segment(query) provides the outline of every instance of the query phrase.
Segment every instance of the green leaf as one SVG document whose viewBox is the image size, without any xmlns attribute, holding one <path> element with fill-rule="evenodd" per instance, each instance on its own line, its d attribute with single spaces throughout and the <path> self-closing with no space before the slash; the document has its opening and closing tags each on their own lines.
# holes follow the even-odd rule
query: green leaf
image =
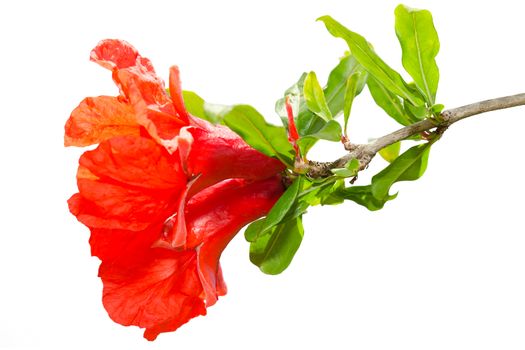
<svg viewBox="0 0 525 350">
<path fill-rule="evenodd" d="M 325 122 L 322 128 L 316 132 L 312 134 L 301 137 L 297 142 L 297 144 L 300 148 L 301 154 L 306 154 L 308 150 L 310 145 L 314 144 L 317 140 L 324 139 L 322 140 L 332 141 L 336 142 L 341 140 L 342 134 L 342 130 L 340 124 L 334 120 L 330 120 L 332 121 Z"/>
<path fill-rule="evenodd" d="M 184 103 L 188 112 L 193 115 L 197 117 L 203 119 L 207 119 L 204 111 L 204 105 L 205 101 L 197 94 L 191 91 L 182 91 Z"/>
<path fill-rule="evenodd" d="M 250 259 L 252 263 L 259 267 L 261 271 L 267 274 L 275 275 L 284 271 L 290 264 L 302 241 L 304 231 L 301 216 L 280 224 L 272 228 L 271 231 L 261 235 L 250 244 Z"/>
<path fill-rule="evenodd" d="M 329 16 L 324 16 L 317 19 L 322 21 L 330 33 L 334 36 L 344 39 L 347 43 L 352 54 L 363 67 L 375 78 L 390 91 L 415 105 L 420 105 L 424 103 L 421 98 L 407 87 L 407 83 L 402 79 L 401 75 L 386 64 L 374 51 L 364 37 L 356 33 L 349 30 Z"/>
<path fill-rule="evenodd" d="M 214 124 L 224 124 L 224 116 L 230 112 L 234 106 L 225 105 L 219 104 L 214 104 L 205 102 L 203 107 L 204 107 L 205 119 L 209 121 Z"/>
<path fill-rule="evenodd" d="M 345 184 L 344 179 L 339 179 L 330 186 L 326 186 L 320 191 L 318 195 L 320 200 L 320 204 L 324 206 L 325 205 L 336 205 L 340 204 L 344 202 L 344 198 L 343 198 L 337 193 L 345 188 Z"/>
<path fill-rule="evenodd" d="M 378 152 L 384 160 L 385 159 L 387 162 L 391 163 L 398 157 L 400 152 L 401 142 L 396 142 L 382 149 Z"/>
<path fill-rule="evenodd" d="M 261 219 L 255 221 L 249 224 L 246 229 L 244 233 L 244 234 L 246 241 L 251 242 L 256 241 L 257 237 L 261 235 L 261 231 L 264 225 L 265 218 L 261 218 Z"/>
<path fill-rule="evenodd" d="M 406 101 L 405 100 L 403 105 L 406 114 L 409 115 L 412 120 L 414 119 L 418 121 L 424 119 L 429 116 L 429 112 L 426 106 L 422 105 L 423 106 L 415 106 L 410 103 L 410 102 Z"/>
<path fill-rule="evenodd" d="M 304 88 L 303 92 L 308 109 L 310 110 L 323 119 L 328 122 L 333 119 L 332 115 L 326 101 L 323 89 L 321 87 L 317 79 L 315 72 L 310 72 L 306 77 L 304 83 Z"/>
<path fill-rule="evenodd" d="M 340 141 L 342 136 L 342 130 L 340 125 L 336 120 L 332 120 L 324 124 L 325 125 L 321 129 L 314 133 L 306 136 L 307 137 L 313 137 L 317 139 L 321 139 L 331 141 Z"/>
<path fill-rule="evenodd" d="M 367 85 L 372 96 L 377 105 L 383 109 L 387 114 L 395 120 L 402 125 L 406 126 L 411 124 L 417 121 L 415 118 L 412 120 L 411 116 L 406 113 L 401 99 L 396 95 L 389 91 L 387 88 L 372 77 L 369 77 L 367 81 Z"/>
<path fill-rule="evenodd" d="M 289 167 L 293 167 L 295 152 L 288 140 L 286 132 L 284 128 L 268 124 L 264 119 L 253 107 L 246 105 L 229 106 L 225 105 L 207 103 L 197 93 L 190 91 L 183 91 L 183 98 L 188 112 L 194 116 L 208 121 L 214 124 L 225 124 L 242 137 L 249 144 L 256 149 L 269 156 L 278 158 Z"/>
<path fill-rule="evenodd" d="M 432 14 L 427 10 L 412 9 L 404 5 L 399 5 L 395 10 L 395 27 L 396 33 L 402 48 L 402 65 L 415 81 L 417 87 L 424 95 L 429 106 L 434 105 L 439 79 L 439 71 L 435 59 L 439 51 L 440 45 L 437 33 L 433 23 Z"/>
<path fill-rule="evenodd" d="M 248 105 L 236 105 L 216 115 L 216 117 L 222 119 L 225 125 L 241 136 L 250 146 L 271 157 L 276 157 L 289 167 L 293 167 L 295 153 L 291 145 L 288 140 L 287 134 L 284 128 L 275 126 L 267 123 L 262 115 L 257 112 L 254 108 Z"/>
<path fill-rule="evenodd" d="M 350 177 L 352 177 L 356 175 L 356 173 L 352 171 L 345 168 L 333 168 L 335 169 L 331 169 L 331 171 L 334 175 L 345 178 Z"/>
<path fill-rule="evenodd" d="M 332 173 L 338 176 L 343 177 L 351 177 L 356 176 L 358 172 L 360 167 L 360 161 L 354 158 L 349 162 L 348 162 L 344 168 L 336 168 L 331 170 Z"/>
<path fill-rule="evenodd" d="M 197 117 L 208 121 L 214 124 L 222 124 L 222 115 L 226 114 L 231 108 L 231 106 L 220 105 L 210 104 L 204 101 L 199 95 L 194 92 L 190 91 L 182 91 L 183 98 L 187 111 L 192 115 Z"/>
<path fill-rule="evenodd" d="M 296 203 L 297 196 L 302 186 L 303 181 L 303 177 L 301 176 L 294 181 L 290 187 L 288 187 L 284 193 L 274 205 L 264 220 L 264 224 L 261 228 L 261 233 L 262 233 L 281 223 L 285 217 L 288 212 L 293 209 L 293 207 Z"/>
<path fill-rule="evenodd" d="M 372 178 L 372 193 L 375 198 L 381 200 L 387 197 L 389 194 L 390 187 L 396 182 L 403 181 L 411 181 L 420 178 L 426 170 L 431 143 L 425 143 L 413 147 L 408 150 L 395 159 L 392 163 Z"/>
<path fill-rule="evenodd" d="M 356 95 L 357 89 L 358 84 L 361 78 L 362 72 L 355 72 L 348 77 L 345 91 L 344 104 L 344 132 L 346 136 L 347 133 L 348 122 L 350 115 L 353 102 Z"/>
<path fill-rule="evenodd" d="M 361 78 L 358 82 L 356 90 L 356 96 L 363 90 L 368 75 L 363 66 L 359 64 L 355 58 L 350 53 L 340 60 L 339 64 L 330 72 L 326 86 L 324 90 L 327 102 L 334 117 L 343 111 L 345 90 L 348 78 L 348 77 L 357 72 L 361 73 Z"/>
<path fill-rule="evenodd" d="M 367 208 L 368 210 L 373 211 L 379 210 L 383 208 L 385 203 L 388 201 L 396 198 L 397 194 L 392 195 L 388 195 L 384 197 L 379 199 L 375 198 L 372 194 L 372 188 L 371 184 L 366 186 L 352 186 L 341 190 L 333 194 L 334 196 L 338 196 L 346 200 L 352 201 Z"/>
<path fill-rule="evenodd" d="M 287 96 L 291 98 L 293 110 L 297 114 L 304 113 L 306 111 L 314 116 L 306 107 L 304 100 L 303 90 L 304 88 L 304 81 L 307 75 L 305 72 L 300 77 L 298 81 L 292 85 L 292 86 L 285 90 L 283 97 L 276 101 L 275 108 L 276 113 L 279 115 L 283 124 L 288 127 L 288 119 L 285 101 Z M 316 116 L 317 119 L 323 120 Z M 296 114 L 295 119 L 298 119 Z"/>
<path fill-rule="evenodd" d="M 445 106 L 442 104 L 434 104 L 430 109 L 431 113 L 434 115 L 439 115 L 443 110 Z"/>
<path fill-rule="evenodd" d="M 349 55 L 342 58 L 336 67 L 330 73 L 328 79 L 327 84 L 323 90 L 327 104 L 331 112 L 332 116 L 336 116 L 343 111 L 345 89 L 348 77 L 353 73 L 357 71 L 362 73 L 361 78 L 357 87 L 356 96 L 361 92 L 365 84 L 368 75 L 362 66 L 358 63 L 354 57 Z M 306 136 L 314 134 L 320 131 L 326 125 L 326 121 L 309 110 L 307 107 L 302 94 L 306 73 L 304 73 L 299 80 L 299 81 L 286 91 L 284 95 L 293 95 L 295 100 L 299 100 L 299 107 L 293 110 L 298 111 L 296 117 L 296 125 L 300 136 Z M 276 102 L 276 111 L 281 118 L 284 124 L 287 125 L 287 117 L 284 105 L 284 97 Z M 318 140 L 314 138 L 308 138 L 302 141 L 301 153 L 305 156 L 308 151 L 315 143 Z M 297 91 L 300 91 L 300 95 L 297 95 Z"/>
</svg>

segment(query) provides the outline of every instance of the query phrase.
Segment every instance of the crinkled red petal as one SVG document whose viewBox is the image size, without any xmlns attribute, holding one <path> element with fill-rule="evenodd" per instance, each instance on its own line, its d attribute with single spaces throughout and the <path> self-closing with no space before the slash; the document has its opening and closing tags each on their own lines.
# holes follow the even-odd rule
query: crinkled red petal
<svg viewBox="0 0 525 350">
<path fill-rule="evenodd" d="M 145 336 L 148 340 L 154 340 L 160 332 L 174 331 L 193 317 L 206 314 L 205 304 L 201 297 L 202 287 L 197 269 L 197 257 L 195 251 L 184 251 L 180 252 L 158 248 L 154 248 L 142 253 L 143 257 L 140 264 L 125 265 L 102 262 L 99 273 L 104 285 L 103 296 L 103 303 L 110 316 L 114 321 L 124 325 L 135 325 L 146 329 Z"/>
<path fill-rule="evenodd" d="M 65 126 L 65 131 L 64 144 L 67 146 L 86 146 L 99 143 L 112 137 L 126 135 L 139 135 L 140 131 L 140 127 L 136 120 L 133 108 L 128 104 L 115 97 L 105 96 L 89 97 L 83 100 L 73 111 Z"/>
<path fill-rule="evenodd" d="M 99 42 L 95 48 L 91 51 L 90 58 L 93 61 L 110 70 L 117 68 L 121 69 L 136 65 L 137 61 L 141 58 L 137 50 L 130 44 L 124 40 L 114 39 L 107 39 Z M 143 61 L 144 66 L 153 69 L 149 61 Z"/>
<path fill-rule="evenodd" d="M 79 192 L 69 200 L 70 210 L 82 222 L 90 228 L 123 229 L 137 231 L 144 230 L 151 225 L 163 220 L 174 212 L 177 207 L 182 191 L 186 185 L 186 177 L 180 166 L 178 154 L 171 155 L 162 147 L 149 138 L 125 136 L 110 139 L 101 143 L 95 150 L 86 152 L 81 156 L 79 171 L 77 177 Z"/>
<path fill-rule="evenodd" d="M 120 99 L 127 103 L 134 111 L 135 122 L 145 127 L 153 138 L 159 142 L 163 139 L 167 140 L 171 139 L 177 135 L 181 127 L 187 124 L 187 114 L 179 115 L 178 111 L 186 110 L 180 106 L 181 97 L 176 97 L 174 105 L 166 91 L 164 81 L 156 73 L 149 59 L 142 57 L 133 46 L 123 40 L 108 39 L 100 42 L 93 50 L 91 54 L 91 60 L 112 71 L 113 79 L 119 88 L 121 93 Z"/>
<path fill-rule="evenodd" d="M 104 284 L 103 302 L 111 318 L 118 323 L 146 328 L 144 336 L 151 341 L 161 332 L 173 331 L 193 317 L 206 314 L 205 307 L 213 305 L 218 297 L 226 293 L 226 287 L 219 264 L 220 255 L 227 244 L 244 225 L 266 214 L 284 190 L 279 175 L 268 179 L 256 182 L 238 179 L 224 181 L 195 195 L 186 205 L 186 224 L 193 247 L 182 251 L 148 246 L 156 234 L 150 231 L 138 232 L 110 231 L 92 230 L 91 242 L 94 253 L 103 259 L 99 274 Z M 157 228 L 157 236 L 161 236 L 161 230 Z M 145 235 L 140 239 L 139 234 Z"/>
<path fill-rule="evenodd" d="M 170 89 L 170 93 L 173 103 L 173 105 L 179 116 L 187 123 L 189 122 L 189 114 L 186 109 L 183 98 L 182 94 L 182 90 L 180 78 L 180 74 L 179 70 L 177 66 L 173 66 L 170 68 L 169 85 Z"/>
<path fill-rule="evenodd" d="M 186 216 L 188 228 L 188 246 L 196 246 L 198 253 L 199 272 L 205 291 L 207 306 L 213 305 L 222 291 L 217 291 L 218 287 L 223 286 L 226 290 L 222 276 L 217 276 L 220 255 L 228 243 L 243 226 L 259 218 L 267 213 L 283 192 L 283 188 L 279 175 L 274 177 L 252 183 L 242 179 L 234 179 L 226 180 L 220 183 L 221 191 L 213 190 L 216 186 L 206 189 L 191 199 L 187 205 L 188 210 Z"/>
<path fill-rule="evenodd" d="M 192 318 L 206 313 L 206 307 L 214 304 L 227 290 L 219 263 L 220 255 L 230 240 L 244 225 L 266 214 L 284 191 L 279 174 L 285 168 L 283 164 L 253 149 L 230 129 L 190 117 L 184 105 L 178 68 L 173 66 L 170 71 L 170 98 L 148 59 L 143 57 L 127 42 L 119 40 L 104 40 L 91 52 L 91 59 L 111 71 L 121 93 L 119 97 L 86 98 L 73 112 L 66 125 L 65 143 L 73 145 L 100 144 L 97 148 L 82 155 L 77 176 L 79 191 L 68 200 L 71 212 L 92 231 L 90 241 L 93 254 L 102 260 L 99 273 L 104 285 L 103 302 L 111 318 L 124 325 L 136 325 L 145 329 L 144 337 L 152 341 L 161 332 L 173 331 Z"/>
<path fill-rule="evenodd" d="M 177 154 L 170 154 L 162 147 L 149 138 L 145 137 L 137 137 L 125 136 L 113 138 L 102 143 L 94 150 L 85 152 L 80 158 L 79 164 L 100 178 L 118 182 L 132 186 L 154 189 L 162 189 L 181 190 L 186 187 L 186 176 L 183 172 L 180 164 L 180 160 Z"/>
<path fill-rule="evenodd" d="M 195 186 L 195 190 L 200 189 L 228 178 L 241 178 L 255 180 L 267 178 L 284 170 L 285 166 L 278 160 L 267 156 L 249 146 L 243 139 L 228 128 L 220 125 L 215 126 L 203 120 L 198 120 L 198 125 L 187 129 L 192 134 L 193 140 L 186 160 L 184 162 L 188 173 L 194 176 L 200 174 L 199 182 Z"/>
<path fill-rule="evenodd" d="M 159 141 L 162 139 L 171 139 L 177 135 L 181 127 L 185 126 L 188 123 L 178 115 L 164 87 L 164 82 L 156 75 L 154 71 L 148 71 L 140 66 L 134 66 L 128 68 L 114 71 L 113 77 L 121 91 L 135 111 L 137 123 L 145 127 L 153 138 Z"/>
</svg>

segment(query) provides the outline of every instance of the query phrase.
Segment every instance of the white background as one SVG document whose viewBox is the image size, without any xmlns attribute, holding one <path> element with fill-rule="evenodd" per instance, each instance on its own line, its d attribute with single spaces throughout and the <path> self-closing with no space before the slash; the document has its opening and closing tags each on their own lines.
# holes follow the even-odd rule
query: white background
<svg viewBox="0 0 525 350">
<path fill-rule="evenodd" d="M 223 254 L 222 264 L 229 291 L 205 316 L 191 321 L 174 333 L 162 334 L 153 344 L 145 341 L 139 328 L 118 326 L 109 319 L 101 303 L 101 284 L 97 276 L 98 259 L 89 256 L 88 230 L 67 211 L 66 199 L 76 191 L 75 176 L 77 159 L 83 150 L 62 147 L 63 125 L 72 109 L 86 96 L 117 93 L 109 72 L 88 61 L 90 50 L 103 38 L 120 38 L 129 41 L 154 62 L 157 72 L 166 80 L 170 64 L 180 65 L 184 89 L 195 90 L 211 103 L 251 103 L 276 123 L 272 103 L 306 70 L 315 70 L 322 83 L 346 48 L 343 40 L 332 38 L 315 18 L 328 13 L 372 42 L 379 53 L 396 69 L 401 69 L 399 46 L 393 30 L 395 1 L 290 1 L 283 3 L 244 1 L 131 1 L 78 1 L 3 1 L 0 6 L 0 160 L 0 349 L 512 349 L 525 349 L 525 253 L 523 159 L 524 107 L 475 117 L 453 126 L 432 150 L 427 174 L 418 182 L 398 184 L 399 196 L 381 212 L 370 212 L 352 203 L 334 207 L 313 208 L 305 218 L 306 233 L 303 244 L 289 269 L 279 276 L 266 276 L 248 261 L 248 245 L 239 234 Z M 441 76 L 438 100 L 449 108 L 483 99 L 525 91 L 524 10 L 518 1 L 412 1 L 411 6 L 432 9 L 442 45 L 438 60 Z M 375 106 L 366 90 L 355 103 L 350 134 L 358 143 L 396 129 L 396 125 Z M 316 149 L 311 158 L 329 160 L 341 154 L 338 147 Z M 360 184 L 386 163 L 378 158 L 368 175 L 363 174 Z"/>
</svg>

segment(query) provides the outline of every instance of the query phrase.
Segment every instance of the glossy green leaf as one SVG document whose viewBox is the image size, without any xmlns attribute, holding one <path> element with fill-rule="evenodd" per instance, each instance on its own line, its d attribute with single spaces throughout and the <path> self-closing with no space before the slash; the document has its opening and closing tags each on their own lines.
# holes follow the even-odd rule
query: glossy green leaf
<svg viewBox="0 0 525 350">
<path fill-rule="evenodd" d="M 330 189 L 336 182 L 340 181 L 344 181 L 335 177 L 328 177 L 330 178 L 318 179 L 305 179 L 303 183 L 303 187 L 300 192 L 298 196 L 298 203 L 304 203 L 308 206 L 315 206 L 321 204 L 321 198 L 331 191 Z"/>
<path fill-rule="evenodd" d="M 275 275 L 284 271 L 290 264 L 302 241 L 304 233 L 301 216 L 282 223 L 274 227 L 269 231 L 252 241 L 250 245 L 250 261 L 259 267 L 261 271 L 267 274 Z"/>
<path fill-rule="evenodd" d="M 281 223 L 289 211 L 291 211 L 296 203 L 297 196 L 302 187 L 303 177 L 301 176 L 296 179 L 286 190 L 276 203 L 274 205 L 264 220 L 264 224 L 261 229 L 262 233 Z"/>
<path fill-rule="evenodd" d="M 187 110 L 190 114 L 194 116 L 208 121 L 214 124 L 222 124 L 222 116 L 229 112 L 232 108 L 231 106 L 219 105 L 211 104 L 204 101 L 199 95 L 194 92 L 190 91 L 182 91 L 183 99 Z"/>
<path fill-rule="evenodd" d="M 205 114 L 204 107 L 205 101 L 199 95 L 194 92 L 190 91 L 182 91 L 184 103 L 188 112 L 192 115 L 202 119 L 207 119 Z"/>
<path fill-rule="evenodd" d="M 378 152 L 384 160 L 385 159 L 387 162 L 392 163 L 399 155 L 401 146 L 401 142 L 396 142 L 382 149 Z"/>
<path fill-rule="evenodd" d="M 406 151 L 398 157 L 388 166 L 372 178 L 372 193 L 375 198 L 381 200 L 387 197 L 389 194 L 390 187 L 396 182 L 403 181 L 411 181 L 420 178 L 426 170 L 431 143 L 425 143 L 413 147 Z"/>
<path fill-rule="evenodd" d="M 354 158 L 355 159 L 351 159 L 346 165 L 345 168 L 356 173 L 358 172 L 361 164 L 360 163 L 358 159 Z"/>
<path fill-rule="evenodd" d="M 354 57 L 348 55 L 342 58 L 336 67 L 330 73 L 328 79 L 327 84 L 323 90 L 326 102 L 329 108 L 331 113 L 334 117 L 340 114 L 343 110 L 345 89 L 347 80 L 350 75 L 357 71 L 363 73 L 357 87 L 356 95 L 362 91 L 368 75 L 362 66 L 356 61 Z M 300 136 L 310 136 L 322 130 L 326 125 L 326 121 L 308 109 L 302 94 L 306 73 L 304 73 L 296 84 L 287 90 L 284 95 L 294 95 L 299 102 L 299 107 L 293 110 L 297 110 L 296 125 Z M 287 117 L 284 105 L 284 97 L 276 102 L 276 111 L 286 126 L 287 122 Z M 308 150 L 317 142 L 316 138 L 308 137 L 302 141 L 301 153 L 306 156 Z M 296 96 L 299 89 L 301 93 L 300 96 Z"/>
<path fill-rule="evenodd" d="M 334 117 L 343 111 L 344 101 L 344 95 L 348 77 L 357 72 L 361 73 L 361 78 L 358 82 L 356 89 L 356 95 L 358 95 L 363 89 L 366 82 L 367 73 L 363 66 L 359 64 L 355 58 L 350 54 L 348 54 L 342 58 L 337 66 L 330 72 L 326 86 L 324 90 L 327 102 Z"/>
<path fill-rule="evenodd" d="M 358 172 L 360 167 L 360 161 L 354 158 L 349 162 L 348 162 L 344 168 L 336 168 L 331 170 L 332 173 L 337 176 L 344 177 L 351 177 L 356 176 Z"/>
<path fill-rule="evenodd" d="M 373 77 L 369 77 L 367 81 L 367 85 L 372 96 L 377 105 L 383 109 L 387 114 L 395 120 L 402 125 L 406 126 L 411 124 L 417 121 L 417 119 L 413 118 L 405 112 L 402 101 L 399 97 L 391 92 L 385 87 L 375 79 Z"/>
<path fill-rule="evenodd" d="M 306 135 L 302 137 L 297 141 L 297 145 L 298 145 L 302 154 L 306 154 L 309 148 L 308 147 L 320 139 L 330 141 L 340 141 L 342 136 L 342 130 L 340 125 L 336 120 L 332 120 L 324 123 L 322 128 L 316 132 L 310 135 Z"/>
<path fill-rule="evenodd" d="M 434 115 L 439 115 L 443 110 L 445 106 L 442 104 L 434 104 L 430 109 L 431 113 Z"/>
<path fill-rule="evenodd" d="M 252 147 L 269 156 L 278 158 L 290 167 L 293 167 L 295 153 L 291 145 L 288 140 L 287 134 L 284 128 L 275 126 L 267 123 L 262 115 L 257 112 L 254 108 L 248 105 L 235 105 L 225 111 L 225 115 L 220 113 L 215 116 L 223 120 L 224 124 L 238 134 Z"/>
<path fill-rule="evenodd" d="M 331 112 L 327 104 L 325 97 L 324 92 L 319 83 L 316 76 L 315 72 L 309 72 L 304 81 L 304 88 L 303 92 L 306 103 L 309 110 L 313 112 L 327 122 L 333 119 Z"/>
<path fill-rule="evenodd" d="M 357 71 L 359 72 L 355 72 L 348 77 L 345 90 L 344 105 L 343 116 L 344 114 L 344 127 L 343 129 L 346 136 L 347 134 L 348 122 L 350 115 L 354 99 L 356 95 L 357 89 L 358 84 L 361 79 L 362 72 Z"/>
<path fill-rule="evenodd" d="M 424 103 L 418 94 L 414 94 L 407 86 L 407 84 L 403 79 L 400 74 L 387 65 L 374 51 L 364 37 L 356 33 L 351 31 L 329 16 L 324 16 L 317 19 L 323 22 L 328 30 L 333 36 L 341 38 L 346 41 L 352 54 L 363 67 L 375 78 L 390 91 L 415 105 L 420 105 Z"/>
<path fill-rule="evenodd" d="M 352 171 L 345 168 L 333 168 L 335 169 L 331 169 L 331 171 L 334 175 L 345 178 L 350 177 L 352 177 L 356 175 L 356 173 Z"/>
<path fill-rule="evenodd" d="M 263 218 L 253 222 L 248 225 L 244 233 L 244 234 L 246 241 L 251 242 L 255 241 L 261 234 L 261 230 L 263 229 L 264 225 L 265 218 Z"/>
<path fill-rule="evenodd" d="M 326 186 L 319 192 L 318 196 L 320 200 L 319 204 L 323 205 L 337 205 L 343 203 L 345 199 L 341 197 L 338 193 L 345 188 L 345 183 L 344 179 L 339 179 L 332 184 L 333 185 Z"/>
<path fill-rule="evenodd" d="M 315 115 L 307 109 L 305 104 L 303 92 L 304 88 L 304 81 L 307 75 L 306 73 L 303 73 L 297 82 L 287 89 L 285 91 L 282 98 L 278 99 L 275 104 L 275 110 L 278 115 L 285 126 L 288 127 L 288 119 L 285 101 L 286 101 L 286 97 L 290 97 L 293 109 L 296 114 L 294 119 L 297 119 L 299 114 L 303 113 L 307 111 L 313 115 Z M 315 117 L 323 121 L 319 117 Z"/>
<path fill-rule="evenodd" d="M 373 211 L 379 210 L 383 208 L 386 202 L 396 198 L 397 194 L 392 195 L 388 195 L 382 198 L 378 199 L 372 195 L 372 188 L 371 184 L 366 186 L 352 186 L 341 190 L 331 195 L 338 196 L 344 199 L 352 201 L 367 208 L 368 210 Z"/>
<path fill-rule="evenodd" d="M 203 108 L 204 108 L 205 118 L 202 118 L 209 121 L 214 124 L 224 124 L 224 116 L 231 112 L 234 106 L 225 105 L 219 104 L 214 104 L 205 102 Z"/>
<path fill-rule="evenodd" d="M 417 106 L 412 105 L 410 102 L 406 101 L 405 100 L 403 105 L 405 112 L 409 117 L 410 119 L 419 121 L 424 119 L 429 116 L 429 111 L 425 105 Z"/>
<path fill-rule="evenodd" d="M 417 87 L 424 95 L 429 106 L 434 104 L 439 78 L 439 71 L 436 63 L 435 58 L 439 51 L 440 45 L 437 33 L 433 23 L 432 15 L 429 11 L 410 8 L 404 5 L 399 5 L 395 11 L 395 27 L 396 33 L 402 48 L 402 65 L 415 81 Z"/>
<path fill-rule="evenodd" d="M 249 144 L 256 149 L 269 156 L 275 157 L 279 159 L 290 167 L 293 167 L 295 151 L 289 142 L 286 132 L 284 128 L 272 125 L 266 122 L 263 116 L 258 113 L 253 107 L 246 105 L 239 105 L 231 106 L 207 103 L 199 95 L 194 92 L 188 91 L 183 91 L 183 98 L 187 109 L 190 114 L 197 117 L 208 121 L 214 124 L 224 124 L 241 136 Z"/>
<path fill-rule="evenodd" d="M 307 137 L 313 137 L 317 139 L 321 139 L 331 141 L 340 141 L 342 136 L 342 130 L 340 125 L 336 120 L 332 120 L 324 124 L 325 125 L 321 129 L 314 133 L 306 136 Z"/>
</svg>

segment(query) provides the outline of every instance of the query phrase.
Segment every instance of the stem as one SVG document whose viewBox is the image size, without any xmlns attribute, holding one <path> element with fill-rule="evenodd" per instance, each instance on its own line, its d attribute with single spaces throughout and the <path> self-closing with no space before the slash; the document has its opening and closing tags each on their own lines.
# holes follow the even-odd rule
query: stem
<svg viewBox="0 0 525 350">
<path fill-rule="evenodd" d="M 360 160 L 360 170 L 366 168 L 377 152 L 385 147 L 419 133 L 436 129 L 436 133 L 441 134 L 450 126 L 456 122 L 471 116 L 497 110 L 525 105 L 525 93 L 492 99 L 479 102 L 443 111 L 440 116 L 440 120 L 434 119 L 426 119 L 408 126 L 402 128 L 389 134 L 383 136 L 368 144 L 354 145 L 348 145 L 347 148 L 351 151 L 344 156 L 332 162 L 320 162 L 310 161 L 307 165 L 309 177 L 317 178 L 332 176 L 331 169 L 344 167 L 344 165 L 354 158 Z"/>
</svg>

